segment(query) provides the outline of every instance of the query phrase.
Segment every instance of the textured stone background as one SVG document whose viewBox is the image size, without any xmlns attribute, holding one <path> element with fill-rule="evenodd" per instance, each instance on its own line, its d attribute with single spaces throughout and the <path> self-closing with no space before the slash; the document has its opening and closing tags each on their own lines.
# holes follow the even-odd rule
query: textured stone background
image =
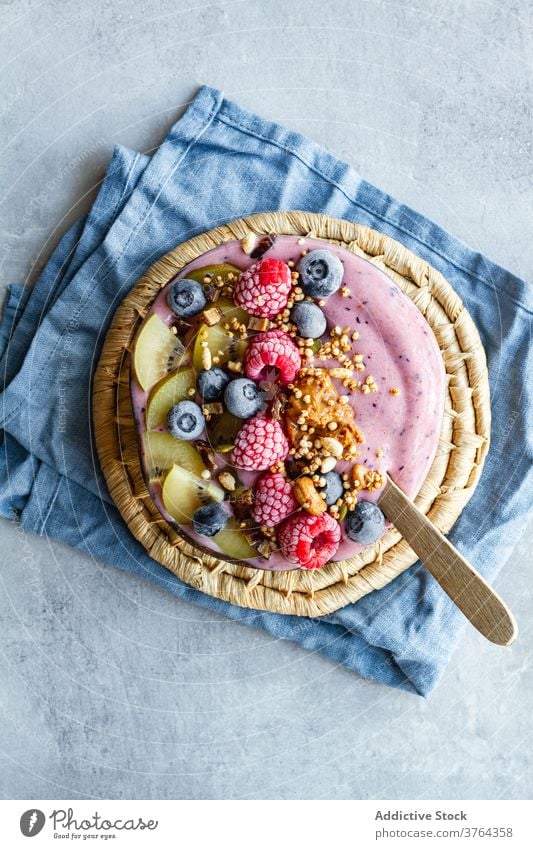
<svg viewBox="0 0 533 849">
<path fill-rule="evenodd" d="M 89 204 L 116 141 L 147 151 L 157 145 L 202 81 L 220 88 L 240 103 L 315 138 L 373 182 L 417 208 L 489 256 L 530 281 L 533 277 L 531 231 L 533 6 L 523 0 L 457 0 L 453 3 L 391 0 L 229 0 L 222 2 L 119 0 L 19 0 L 0 3 L 1 283 L 34 279 L 61 233 Z M 0 524 L 1 685 L 0 690 L 0 795 L 9 798 L 532 798 L 531 555 L 525 535 L 497 583 L 521 624 L 521 640 L 512 650 L 497 649 L 468 629 L 437 691 L 427 701 L 365 682 L 320 657 L 184 603 L 148 585 L 50 541 L 28 537 L 6 522 Z"/>
</svg>

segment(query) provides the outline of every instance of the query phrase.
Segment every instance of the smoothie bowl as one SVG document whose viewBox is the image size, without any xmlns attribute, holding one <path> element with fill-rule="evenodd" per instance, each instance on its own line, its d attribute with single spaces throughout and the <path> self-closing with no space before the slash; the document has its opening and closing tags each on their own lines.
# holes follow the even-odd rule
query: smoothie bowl
<svg viewBox="0 0 533 849">
<path fill-rule="evenodd" d="M 378 502 L 388 475 L 441 530 L 447 533 L 474 491 L 487 452 L 490 421 L 485 360 L 477 331 L 461 301 L 441 274 L 397 242 L 363 226 L 310 212 L 262 213 L 224 225 L 181 244 L 154 263 L 120 305 L 107 332 L 94 380 L 93 409 L 96 447 L 109 491 L 133 534 L 153 558 L 191 586 L 241 606 L 311 617 L 331 612 L 388 583 L 417 559 L 397 529 L 385 521 Z"/>
<path fill-rule="evenodd" d="M 365 545 L 375 544 L 387 527 L 376 501 L 388 472 L 409 497 L 417 494 L 435 454 L 442 425 L 445 382 L 444 364 L 433 332 L 416 306 L 384 272 L 347 250 L 319 239 L 271 234 L 259 239 L 252 231 L 241 239 L 223 243 L 186 266 L 161 289 L 140 327 L 134 343 L 131 394 L 144 475 L 151 496 L 162 516 L 191 541 L 215 554 L 267 570 L 314 569 L 357 555 Z"/>
</svg>

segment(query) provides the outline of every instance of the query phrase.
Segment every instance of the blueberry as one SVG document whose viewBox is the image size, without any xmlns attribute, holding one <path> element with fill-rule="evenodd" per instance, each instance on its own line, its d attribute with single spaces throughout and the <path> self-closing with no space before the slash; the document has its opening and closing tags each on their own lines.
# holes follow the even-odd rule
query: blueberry
<svg viewBox="0 0 533 849">
<path fill-rule="evenodd" d="M 220 531 L 226 526 L 228 519 L 228 515 L 224 507 L 218 503 L 209 503 L 198 508 L 194 513 L 192 517 L 192 526 L 194 531 L 198 534 L 209 537 L 213 536 Z"/>
<path fill-rule="evenodd" d="M 230 382 L 227 386 L 224 393 L 224 400 L 227 410 L 234 415 L 240 418 L 247 419 L 257 414 L 262 406 L 262 397 L 256 384 L 252 380 L 245 378 L 238 378 Z"/>
<path fill-rule="evenodd" d="M 177 438 L 188 440 L 192 440 L 199 437 L 205 426 L 205 418 L 198 404 L 192 401 L 184 400 L 171 407 L 167 418 L 168 428 L 171 434 Z"/>
<path fill-rule="evenodd" d="M 196 281 L 188 279 L 182 279 L 171 284 L 167 297 L 167 302 L 172 311 L 179 317 L 187 318 L 195 315 L 201 311 L 206 305 L 206 298 L 202 285 Z"/>
<path fill-rule="evenodd" d="M 344 492 L 343 484 L 341 476 L 336 471 L 331 471 L 321 476 L 326 482 L 324 487 L 321 488 L 321 493 L 328 506 L 335 504 L 337 500 L 343 496 Z"/>
<path fill-rule="evenodd" d="M 299 301 L 293 307 L 291 313 L 291 320 L 296 326 L 299 336 L 309 339 L 316 339 L 322 336 L 326 329 L 326 317 L 320 308 L 315 304 L 308 301 Z"/>
<path fill-rule="evenodd" d="M 220 400 L 226 387 L 230 381 L 230 377 L 220 367 L 214 367 L 208 370 L 203 370 L 199 372 L 197 382 L 197 388 L 203 402 L 209 403 Z"/>
<path fill-rule="evenodd" d="M 355 509 L 347 514 L 345 521 L 345 529 L 347 534 L 350 539 L 360 544 L 367 545 L 373 543 L 382 535 L 384 528 L 384 515 L 377 505 L 371 502 L 365 501 L 361 501 L 356 505 Z"/>
<path fill-rule="evenodd" d="M 315 298 L 325 298 L 337 291 L 341 285 L 344 269 L 341 261 L 333 252 L 323 249 L 319 249 L 310 252 L 301 259 L 298 265 L 298 269 L 300 276 L 298 281 L 305 293 Z"/>
</svg>

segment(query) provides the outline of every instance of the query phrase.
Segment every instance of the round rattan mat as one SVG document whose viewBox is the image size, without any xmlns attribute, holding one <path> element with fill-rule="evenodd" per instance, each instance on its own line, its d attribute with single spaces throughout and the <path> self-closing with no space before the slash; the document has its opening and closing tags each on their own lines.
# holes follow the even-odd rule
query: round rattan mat
<svg viewBox="0 0 533 849">
<path fill-rule="evenodd" d="M 134 536 L 142 543 L 149 555 L 188 584 L 208 594 L 240 606 L 302 616 L 320 616 L 332 612 L 389 583 L 418 559 L 395 529 L 388 531 L 381 540 L 355 557 L 312 571 L 300 570 L 273 572 L 234 563 L 206 554 L 189 543 L 163 519 L 151 499 L 142 476 L 129 393 L 129 354 L 135 331 L 161 287 L 186 264 L 222 242 L 241 238 L 250 230 L 262 235 L 271 232 L 322 238 L 337 243 L 374 264 L 396 281 L 426 318 L 440 346 L 448 379 L 445 411 L 438 451 L 415 503 L 444 533 L 449 530 L 471 497 L 478 482 L 489 445 L 490 423 L 490 400 L 485 355 L 477 330 L 460 298 L 439 272 L 394 240 L 367 227 L 323 215 L 304 212 L 281 212 L 258 214 L 228 223 L 183 243 L 157 261 L 137 283 L 115 313 L 104 343 L 93 384 L 93 417 L 96 446 L 101 466 L 111 495 Z"/>
</svg>

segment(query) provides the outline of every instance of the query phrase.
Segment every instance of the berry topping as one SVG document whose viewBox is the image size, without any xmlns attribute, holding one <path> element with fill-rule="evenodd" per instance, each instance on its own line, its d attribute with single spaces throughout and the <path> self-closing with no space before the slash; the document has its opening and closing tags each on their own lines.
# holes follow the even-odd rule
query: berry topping
<svg viewBox="0 0 533 849">
<path fill-rule="evenodd" d="M 328 509 L 325 501 L 316 488 L 314 482 L 311 477 L 304 475 L 297 478 L 294 482 L 294 495 L 301 506 L 309 513 L 315 516 L 325 512 Z"/>
<path fill-rule="evenodd" d="M 305 293 L 315 298 L 325 298 L 337 291 L 341 284 L 344 271 L 343 264 L 335 254 L 325 249 L 317 249 L 305 255 L 298 264 L 299 278 L 299 283 Z"/>
<path fill-rule="evenodd" d="M 275 367 L 279 371 L 278 379 L 281 384 L 288 384 L 293 380 L 301 366 L 301 359 L 298 349 L 289 336 L 279 329 L 273 329 L 263 333 L 259 333 L 253 338 L 248 348 L 245 359 L 245 372 L 248 377 L 259 381 L 267 378 L 268 370 Z"/>
<path fill-rule="evenodd" d="M 177 438 L 188 440 L 193 440 L 200 436 L 205 426 L 205 419 L 201 409 L 194 401 L 184 400 L 172 406 L 168 414 L 167 420 L 169 432 Z"/>
<path fill-rule="evenodd" d="M 220 503 L 210 503 L 200 506 L 194 513 L 192 517 L 192 526 L 194 531 L 201 535 L 210 537 L 215 535 L 226 526 L 228 519 L 228 515 L 225 508 Z"/>
<path fill-rule="evenodd" d="M 262 405 L 262 401 L 261 394 L 256 384 L 251 380 L 247 378 L 239 378 L 230 382 L 227 386 L 224 393 L 224 400 L 227 410 L 234 415 L 240 418 L 246 419 L 250 418 L 258 413 Z"/>
<path fill-rule="evenodd" d="M 296 326 L 298 335 L 306 339 L 316 339 L 320 337 L 324 334 L 327 325 L 326 318 L 320 307 L 315 304 L 308 301 L 299 301 L 293 307 L 291 313 L 291 320 Z"/>
<path fill-rule="evenodd" d="M 368 545 L 376 541 L 382 535 L 384 528 L 384 515 L 377 505 L 368 501 L 360 501 L 356 506 L 354 510 L 348 513 L 345 520 L 345 530 L 348 537 L 352 540 L 363 545 Z"/>
<path fill-rule="evenodd" d="M 220 400 L 226 387 L 230 380 L 229 375 L 222 369 L 217 366 L 207 370 L 201 370 L 198 374 L 197 383 L 198 391 L 201 397 L 202 401 L 208 403 Z"/>
<path fill-rule="evenodd" d="M 342 479 L 338 473 L 334 471 L 321 475 L 325 481 L 325 485 L 321 489 L 322 495 L 327 505 L 330 506 L 336 503 L 336 501 L 342 497 L 344 493 L 343 483 Z"/>
<path fill-rule="evenodd" d="M 196 281 L 189 279 L 182 279 L 171 284 L 167 297 L 167 302 L 171 310 L 179 317 L 186 318 L 191 317 L 203 310 L 206 305 L 206 298 L 202 285 Z"/>
<path fill-rule="evenodd" d="M 245 422 L 238 432 L 236 438 L 232 456 L 233 461 L 236 466 L 245 469 L 261 471 L 266 470 L 277 462 L 284 460 L 288 452 L 288 445 L 287 440 L 279 422 L 268 418 L 256 417 Z"/>
<path fill-rule="evenodd" d="M 251 512 L 254 519 L 262 526 L 273 527 L 285 519 L 298 508 L 298 504 L 293 494 L 290 482 L 285 479 L 280 472 L 264 474 L 256 484 L 254 505 Z"/>
<path fill-rule="evenodd" d="M 317 516 L 313 516 L 307 513 L 297 513 L 286 520 L 279 530 L 278 537 L 282 553 L 289 561 L 307 569 L 321 568 L 336 554 L 341 536 L 340 524 L 328 513 L 323 513 Z"/>
<path fill-rule="evenodd" d="M 253 315 L 267 318 L 276 315 L 286 306 L 292 283 L 291 272 L 285 262 L 272 258 L 264 258 L 241 273 L 234 290 L 234 300 L 237 305 Z"/>
</svg>

